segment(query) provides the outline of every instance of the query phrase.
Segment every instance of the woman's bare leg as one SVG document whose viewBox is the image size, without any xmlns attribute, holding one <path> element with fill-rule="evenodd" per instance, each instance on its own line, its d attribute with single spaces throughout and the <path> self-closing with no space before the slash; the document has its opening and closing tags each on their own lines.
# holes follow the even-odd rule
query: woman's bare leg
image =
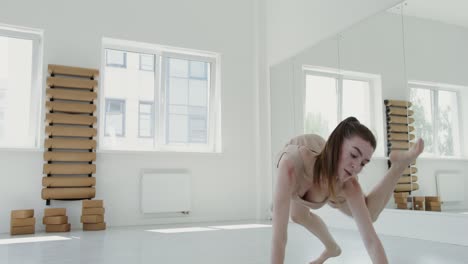
<svg viewBox="0 0 468 264">
<path fill-rule="evenodd" d="M 341 249 L 335 241 L 329 231 L 327 227 L 323 221 L 320 217 L 310 212 L 310 209 L 291 200 L 291 218 L 294 222 L 299 224 L 303 226 L 318 238 L 324 244 L 325 248 L 322 254 L 315 260 L 309 263 L 312 264 L 321 264 L 325 262 L 328 258 L 339 256 L 341 253 Z"/>
<path fill-rule="evenodd" d="M 381 212 L 388 202 L 397 184 L 399 179 L 403 172 L 422 152 L 424 148 L 424 142 L 420 138 L 415 145 L 411 149 L 407 151 L 392 151 L 390 155 L 391 166 L 384 178 L 373 189 L 366 197 L 366 201 L 372 220 L 375 221 Z"/>
</svg>

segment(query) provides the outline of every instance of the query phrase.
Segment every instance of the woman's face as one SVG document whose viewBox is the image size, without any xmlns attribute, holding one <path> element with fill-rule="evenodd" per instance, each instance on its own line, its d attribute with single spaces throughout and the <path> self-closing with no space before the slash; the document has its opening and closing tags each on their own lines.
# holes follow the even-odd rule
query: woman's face
<svg viewBox="0 0 468 264">
<path fill-rule="evenodd" d="M 338 178 L 343 182 L 350 179 L 353 176 L 355 176 L 362 171 L 363 167 L 369 162 L 374 151 L 374 150 L 369 142 L 364 140 L 360 136 L 355 136 L 348 139 L 345 139 L 343 143 L 340 155 L 340 159 L 338 165 L 338 170 L 337 174 Z"/>
</svg>

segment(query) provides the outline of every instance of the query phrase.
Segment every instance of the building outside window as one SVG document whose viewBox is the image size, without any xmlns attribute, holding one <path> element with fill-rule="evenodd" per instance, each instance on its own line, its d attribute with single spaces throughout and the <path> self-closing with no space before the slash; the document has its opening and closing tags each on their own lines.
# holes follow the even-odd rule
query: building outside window
<svg viewBox="0 0 468 264">
<path fill-rule="evenodd" d="M 105 132 L 100 141 L 100 149 L 117 150 L 187 151 L 211 152 L 220 150 L 220 99 L 219 86 L 216 81 L 216 77 L 219 73 L 219 55 L 214 53 L 195 51 L 184 49 L 170 48 L 149 44 L 106 39 L 103 45 L 104 63 L 103 70 L 103 91 L 101 95 L 106 104 L 105 115 L 106 120 L 111 113 L 114 121 L 105 123 Z M 123 53 L 125 59 L 112 59 L 113 63 L 109 65 L 107 56 Z M 122 110 L 122 105 L 108 105 L 109 101 L 117 98 L 124 101 Z M 117 62 L 125 61 L 125 67 L 114 67 Z"/>
</svg>

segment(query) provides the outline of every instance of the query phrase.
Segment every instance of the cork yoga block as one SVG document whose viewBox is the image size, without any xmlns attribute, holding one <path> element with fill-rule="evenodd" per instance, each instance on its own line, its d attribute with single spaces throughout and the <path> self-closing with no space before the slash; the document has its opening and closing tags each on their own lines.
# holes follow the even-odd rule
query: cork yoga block
<svg viewBox="0 0 468 264">
<path fill-rule="evenodd" d="M 47 217 L 43 217 L 43 224 L 47 225 L 51 225 L 66 224 L 68 223 L 68 216 L 49 216 Z"/>
<path fill-rule="evenodd" d="M 83 230 L 88 231 L 94 231 L 105 230 L 106 228 L 106 224 L 105 222 L 103 223 L 87 224 L 83 224 Z"/>
<path fill-rule="evenodd" d="M 71 226 L 68 222 L 67 224 L 52 224 L 46 225 L 46 227 L 45 231 L 48 232 L 69 232 L 71 230 Z"/>
<path fill-rule="evenodd" d="M 47 113 L 46 116 L 46 123 L 51 124 L 51 123 L 56 124 L 88 125 L 92 125 L 96 123 L 98 119 L 94 116 L 85 115 L 69 114 L 65 114 Z"/>
<path fill-rule="evenodd" d="M 35 233 L 35 227 L 34 225 L 32 226 L 28 226 L 14 227 L 10 227 L 10 234 L 13 235 L 33 234 Z"/>
<path fill-rule="evenodd" d="M 103 200 L 83 200 L 82 203 L 82 208 L 103 208 Z"/>
<path fill-rule="evenodd" d="M 50 88 L 46 89 L 46 97 L 49 99 L 54 99 L 75 101 L 79 101 L 92 102 L 96 99 L 97 99 L 97 94 L 96 92 L 84 91 L 62 90 L 64 89 L 53 89 Z"/>
<path fill-rule="evenodd" d="M 83 216 L 88 215 L 104 215 L 105 211 L 105 208 L 82 208 L 82 214 Z"/>
<path fill-rule="evenodd" d="M 35 217 L 31 217 L 29 218 L 12 218 L 11 221 L 11 225 L 9 226 L 13 227 L 30 226 L 34 226 L 36 223 L 36 219 Z"/>
<path fill-rule="evenodd" d="M 53 88 L 57 87 L 64 88 L 76 89 L 87 90 L 93 90 L 97 87 L 97 83 L 98 84 L 96 80 L 92 80 L 76 78 L 56 77 L 48 77 L 46 82 L 48 87 Z"/>
<path fill-rule="evenodd" d="M 67 161 L 75 162 L 73 161 L 80 162 L 91 162 L 96 160 L 96 153 L 94 152 L 87 152 L 57 151 L 48 151 L 43 154 L 44 161 Z"/>
<path fill-rule="evenodd" d="M 394 198 L 401 197 L 405 197 L 405 198 L 409 196 L 409 193 L 407 192 L 396 192 L 398 193 L 394 193 Z"/>
<path fill-rule="evenodd" d="M 44 148 L 61 149 L 79 149 L 86 150 L 95 149 L 96 147 L 96 142 L 95 140 L 83 139 L 72 139 L 66 138 L 68 139 L 54 138 L 49 138 L 45 140 L 44 144 Z"/>
<path fill-rule="evenodd" d="M 30 218 L 34 216 L 34 209 L 26 209 L 24 210 L 12 210 L 11 213 L 11 218 Z"/>
<path fill-rule="evenodd" d="M 54 176 L 52 177 L 43 177 L 42 182 L 42 186 L 47 187 L 91 187 L 96 185 L 96 181 L 95 177 L 79 176 L 68 176 L 70 177 L 65 176 L 65 177 Z"/>
<path fill-rule="evenodd" d="M 45 208 L 44 211 L 44 217 L 57 216 L 65 216 L 66 214 L 66 208 Z"/>
<path fill-rule="evenodd" d="M 414 127 L 412 126 L 403 125 L 399 124 L 389 124 L 387 128 L 387 131 L 390 132 L 394 132 L 407 133 L 412 132 L 414 131 Z"/>
<path fill-rule="evenodd" d="M 406 183 L 417 182 L 418 178 L 417 176 L 403 176 L 399 178 L 398 183 Z"/>
<path fill-rule="evenodd" d="M 414 139 L 415 137 L 415 135 L 414 134 L 402 133 L 389 133 L 388 136 L 388 140 L 393 141 L 406 141 L 406 142 Z"/>
<path fill-rule="evenodd" d="M 102 215 L 82 215 L 81 218 L 81 223 L 89 224 L 102 223 L 104 222 L 104 216 Z"/>
<path fill-rule="evenodd" d="M 407 197 L 394 197 L 395 204 L 396 203 L 407 203 Z"/>
<path fill-rule="evenodd" d="M 86 68 L 60 65 L 53 64 L 49 64 L 48 67 L 48 73 L 51 75 L 64 75 L 68 76 L 85 77 L 90 79 L 92 78 L 94 79 L 99 76 L 99 70 Z"/>
<path fill-rule="evenodd" d="M 86 137 L 88 138 L 93 137 L 97 135 L 97 129 L 95 128 L 78 127 L 66 126 L 47 126 L 45 130 L 47 136 L 56 136 L 77 137 Z"/>
<path fill-rule="evenodd" d="M 398 107 L 388 106 L 387 109 L 387 114 L 390 115 L 407 116 L 411 116 L 415 113 L 414 112 L 413 110 L 409 110 L 405 107 Z"/>
<path fill-rule="evenodd" d="M 96 165 L 94 164 L 44 164 L 43 167 L 43 173 L 46 174 L 94 174 L 96 171 Z"/>
<path fill-rule="evenodd" d="M 388 115 L 387 122 L 390 124 L 405 124 L 405 125 L 414 123 L 414 118 L 409 117 L 397 116 L 390 115 L 389 117 Z"/>
<path fill-rule="evenodd" d="M 75 103 L 55 102 L 56 101 L 50 102 L 46 102 L 46 106 L 47 110 L 55 112 L 60 112 L 74 114 L 91 114 L 95 112 L 96 110 L 96 105 L 87 103 L 86 104 L 82 103 Z"/>
<path fill-rule="evenodd" d="M 416 183 L 412 183 L 414 184 L 397 184 L 395 190 L 395 191 L 399 192 L 404 191 L 414 191 L 419 189 L 419 185 Z"/>
<path fill-rule="evenodd" d="M 418 171 L 416 167 L 408 167 L 410 168 L 406 168 L 403 173 L 403 175 L 408 175 L 417 173 L 417 171 Z"/>
<path fill-rule="evenodd" d="M 95 196 L 95 188 L 89 187 L 84 187 L 80 188 L 43 188 L 42 191 L 42 199 L 46 200 L 49 199 L 65 199 L 63 200 L 72 199 L 85 199 L 94 198 Z"/>
<path fill-rule="evenodd" d="M 388 106 L 405 107 L 411 107 L 412 105 L 412 103 L 407 101 L 397 100 L 384 100 L 385 105 Z"/>
</svg>

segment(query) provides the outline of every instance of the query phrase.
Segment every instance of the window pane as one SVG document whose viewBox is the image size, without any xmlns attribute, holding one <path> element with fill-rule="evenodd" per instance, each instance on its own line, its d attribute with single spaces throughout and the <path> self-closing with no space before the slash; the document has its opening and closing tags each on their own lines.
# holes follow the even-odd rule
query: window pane
<svg viewBox="0 0 468 264">
<path fill-rule="evenodd" d="M 425 144 L 424 152 L 429 153 L 434 153 L 433 134 L 433 124 L 432 93 L 431 89 L 417 88 L 411 88 L 410 91 L 410 100 L 413 104 L 412 110 L 415 112 L 413 116 L 415 120 L 414 125 L 416 138 L 421 138 L 424 140 Z"/>
<path fill-rule="evenodd" d="M 188 102 L 188 81 L 187 79 L 175 78 L 171 78 L 169 82 L 168 92 L 169 98 L 169 103 L 172 104 L 185 104 L 185 106 Z"/>
<path fill-rule="evenodd" d="M 343 80 L 342 119 L 352 116 L 356 117 L 361 123 L 371 128 L 370 101 L 370 91 L 369 82 L 353 80 L 347 80 Z"/>
<path fill-rule="evenodd" d="M 169 125 L 168 132 L 168 139 L 169 143 L 187 143 L 188 139 L 188 117 L 184 115 L 169 115 L 169 119 L 168 121 Z"/>
<path fill-rule="evenodd" d="M 196 61 L 190 61 L 190 76 L 191 78 L 206 79 L 207 77 L 207 71 L 206 73 L 208 63 L 204 62 Z"/>
<path fill-rule="evenodd" d="M 173 77 L 180 77 L 187 78 L 188 76 L 188 61 L 186 60 L 170 58 L 169 61 L 169 75 Z"/>
<path fill-rule="evenodd" d="M 207 141 L 207 133 L 206 120 L 204 119 L 191 119 L 190 122 L 190 142 L 195 143 L 206 143 Z"/>
<path fill-rule="evenodd" d="M 140 70 L 153 71 L 154 71 L 154 57 L 156 56 L 152 55 L 144 54 L 140 54 Z"/>
<path fill-rule="evenodd" d="M 208 82 L 205 80 L 190 80 L 189 84 L 190 86 L 190 95 L 189 104 L 193 106 L 207 106 L 208 88 Z"/>
<path fill-rule="evenodd" d="M 106 102 L 105 130 L 105 135 L 110 137 L 119 136 L 124 136 L 124 131 L 125 123 L 124 125 L 125 106 L 125 102 L 121 100 L 107 99 Z"/>
<path fill-rule="evenodd" d="M 149 115 L 142 115 L 144 114 L 140 115 L 140 124 L 139 136 L 142 137 L 151 137 L 152 135 L 152 127 L 151 116 Z"/>
<path fill-rule="evenodd" d="M 138 136 L 141 137 L 151 137 L 153 136 L 154 124 L 153 104 L 151 103 L 140 103 L 139 108 L 139 129 Z"/>
<path fill-rule="evenodd" d="M 35 68 L 33 65 L 33 40 L 0 36 L 0 107 L 2 112 L 3 118 L 0 125 L 0 146 L 5 147 L 35 147 L 36 129 L 34 120 L 38 117 L 31 116 L 31 113 L 37 113 L 37 111 L 31 111 L 31 107 L 32 95 L 37 93 L 32 85 L 32 72 Z"/>
<path fill-rule="evenodd" d="M 304 127 L 305 133 L 315 133 L 320 135 L 326 139 L 337 124 L 337 105 L 336 82 L 335 78 L 320 76 L 306 75 L 306 87 L 305 110 L 305 122 Z"/>
<path fill-rule="evenodd" d="M 146 103 L 140 103 L 140 113 L 152 114 L 152 104 Z"/>
<path fill-rule="evenodd" d="M 438 150 L 440 155 L 445 156 L 450 156 L 459 155 L 460 151 L 459 146 L 458 120 L 457 97 L 457 93 L 449 91 L 444 91 L 440 90 L 438 96 L 438 111 L 437 115 L 438 125 Z"/>
<path fill-rule="evenodd" d="M 126 67 L 126 53 L 122 51 L 106 49 L 106 63 L 108 66 L 125 67 Z"/>
</svg>

